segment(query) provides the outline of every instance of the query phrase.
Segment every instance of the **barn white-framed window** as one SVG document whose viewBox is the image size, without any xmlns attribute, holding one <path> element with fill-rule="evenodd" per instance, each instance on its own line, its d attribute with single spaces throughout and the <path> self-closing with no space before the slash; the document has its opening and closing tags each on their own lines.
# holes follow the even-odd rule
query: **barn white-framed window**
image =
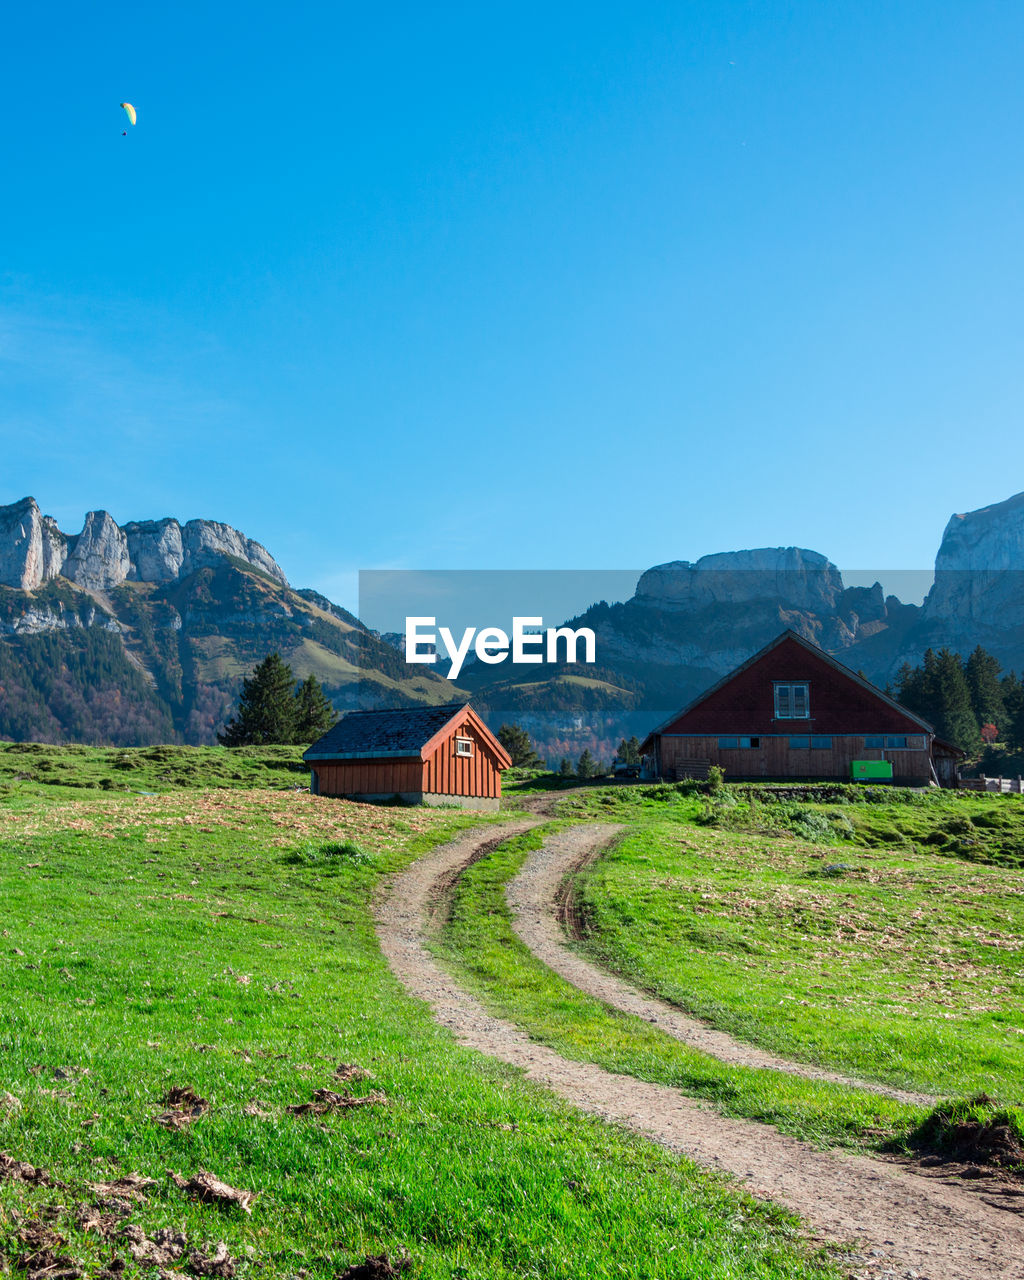
<svg viewBox="0 0 1024 1280">
<path fill-rule="evenodd" d="M 775 682 L 774 687 L 775 715 L 776 719 L 809 719 L 809 685 L 805 682 Z"/>
<path fill-rule="evenodd" d="M 473 754 L 473 743 L 471 739 L 462 737 L 456 737 L 456 756 L 471 757 Z"/>
</svg>

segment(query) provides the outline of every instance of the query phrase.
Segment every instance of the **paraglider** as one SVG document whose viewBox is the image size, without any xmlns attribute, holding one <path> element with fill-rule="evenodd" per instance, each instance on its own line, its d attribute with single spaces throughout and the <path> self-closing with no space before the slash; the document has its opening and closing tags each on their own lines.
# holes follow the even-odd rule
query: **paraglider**
<svg viewBox="0 0 1024 1280">
<path fill-rule="evenodd" d="M 136 110 L 132 104 L 128 102 L 122 102 L 118 105 L 126 112 L 130 123 L 134 126 L 137 120 L 137 115 Z M 127 136 L 127 130 L 122 130 L 122 136 Z"/>
</svg>

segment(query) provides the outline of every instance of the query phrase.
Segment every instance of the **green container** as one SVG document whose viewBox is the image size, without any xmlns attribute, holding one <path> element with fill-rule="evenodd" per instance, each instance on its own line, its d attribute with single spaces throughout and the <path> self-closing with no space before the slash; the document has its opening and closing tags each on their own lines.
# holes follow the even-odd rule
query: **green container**
<svg viewBox="0 0 1024 1280">
<path fill-rule="evenodd" d="M 854 780 L 877 779 L 892 779 L 893 775 L 892 762 L 885 760 L 867 760 L 855 761 L 851 762 L 851 775 Z"/>
</svg>

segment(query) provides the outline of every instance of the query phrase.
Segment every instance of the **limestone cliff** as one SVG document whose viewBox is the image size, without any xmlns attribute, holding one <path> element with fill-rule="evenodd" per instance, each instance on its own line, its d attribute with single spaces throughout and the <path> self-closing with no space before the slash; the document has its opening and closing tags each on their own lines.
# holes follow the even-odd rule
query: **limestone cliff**
<svg viewBox="0 0 1024 1280">
<path fill-rule="evenodd" d="M 993 631 L 1007 632 L 1024 624 L 1024 492 L 999 503 L 969 513 L 953 515 L 947 524 L 936 559 L 934 585 L 924 604 L 924 620 L 943 634 L 946 643 L 956 647 L 984 641 L 978 628 L 990 637 Z"/>
<path fill-rule="evenodd" d="M 286 576 L 265 547 L 224 523 L 195 519 L 182 526 L 173 518 L 127 524 L 121 529 L 107 511 L 88 512 L 81 534 L 69 537 L 60 531 L 52 517 L 43 516 L 34 498 L 28 497 L 17 503 L 0 507 L 0 584 L 31 592 L 59 575 L 88 590 L 107 590 L 127 580 L 160 584 L 180 580 L 201 567 L 216 567 L 227 556 L 243 561 L 287 587 Z"/>
</svg>

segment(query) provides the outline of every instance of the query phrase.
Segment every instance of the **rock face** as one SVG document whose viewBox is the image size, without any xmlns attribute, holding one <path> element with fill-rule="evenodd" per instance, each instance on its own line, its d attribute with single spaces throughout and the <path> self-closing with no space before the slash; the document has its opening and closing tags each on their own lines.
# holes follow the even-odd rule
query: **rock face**
<svg viewBox="0 0 1024 1280">
<path fill-rule="evenodd" d="M 1024 624 L 1024 492 L 1005 501 L 969 513 L 952 515 L 946 527 L 936 559 L 935 581 L 923 608 L 926 622 L 942 628 L 951 644 L 957 644 L 963 637 L 996 627 L 1004 632 Z"/>
<path fill-rule="evenodd" d="M 129 577 L 133 580 L 157 583 L 176 580 L 181 574 L 184 557 L 181 526 L 175 519 L 164 519 L 159 521 L 133 522 L 124 526 L 130 561 Z"/>
<path fill-rule="evenodd" d="M 263 546 L 223 523 L 194 519 L 182 526 L 176 519 L 130 523 L 122 529 L 105 510 L 88 513 L 82 533 L 70 538 L 61 533 L 52 517 L 43 516 L 33 497 L 17 503 L 0 507 L 0 584 L 24 590 L 35 590 L 46 581 L 60 575 L 89 590 L 104 590 L 128 580 L 161 584 L 178 580 L 203 567 L 215 567 L 226 554 L 257 568 L 282 585 L 288 586 L 284 573 Z"/>
<path fill-rule="evenodd" d="M 86 589 L 100 590 L 119 585 L 128 575 L 130 565 L 126 535 L 106 511 L 88 512 L 82 533 L 76 538 L 63 570 L 64 576 Z"/>
<path fill-rule="evenodd" d="M 51 517 L 44 517 L 34 499 L 29 497 L 15 504 L 0 507 L 0 583 L 24 590 L 34 590 L 47 580 L 58 575 L 62 570 L 67 554 L 67 540 Z"/>
<path fill-rule="evenodd" d="M 226 554 L 243 560 L 266 573 L 283 585 L 287 585 L 287 579 L 275 560 L 260 543 L 253 541 L 226 524 L 202 520 L 191 520 L 181 530 L 183 554 L 182 576 L 204 566 L 215 565 L 222 556 Z"/>
<path fill-rule="evenodd" d="M 737 604 L 746 602 L 772 600 L 793 609 L 821 612 L 833 610 L 844 588 L 839 570 L 820 553 L 790 546 L 706 555 L 694 563 L 678 561 L 654 567 L 643 574 L 637 584 L 636 598 L 662 607 L 690 610 L 706 608 L 720 603 Z"/>
</svg>

